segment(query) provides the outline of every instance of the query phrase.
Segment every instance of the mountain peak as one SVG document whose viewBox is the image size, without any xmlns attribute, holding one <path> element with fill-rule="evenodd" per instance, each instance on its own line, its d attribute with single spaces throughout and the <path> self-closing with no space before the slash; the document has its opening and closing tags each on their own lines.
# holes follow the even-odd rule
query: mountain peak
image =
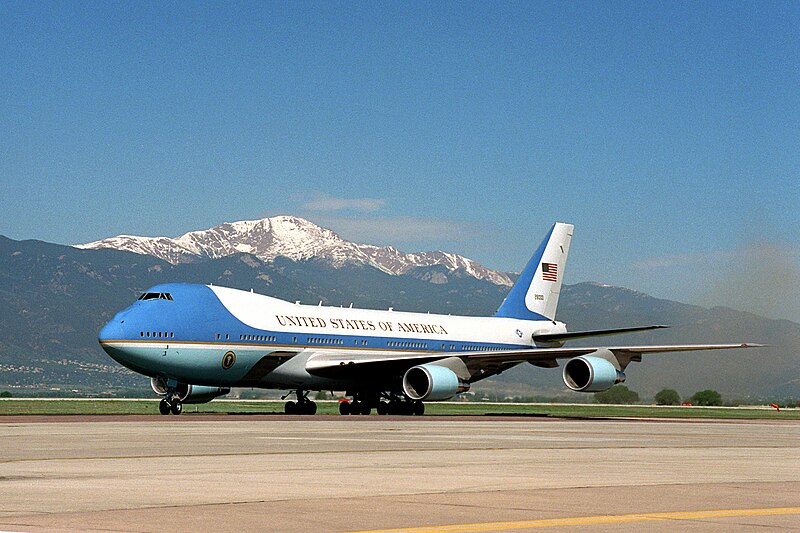
<svg viewBox="0 0 800 533">
<path fill-rule="evenodd" d="M 391 246 L 381 247 L 365 244 L 357 244 L 343 239 L 333 231 L 296 216 L 281 215 L 264 219 L 228 222 L 206 230 L 195 230 L 175 238 L 122 235 L 75 246 L 84 249 L 112 248 L 157 257 L 173 264 L 192 262 L 203 258 L 216 259 L 238 253 L 251 254 L 266 262 L 272 262 L 278 257 L 286 257 L 295 261 L 319 259 L 338 269 L 346 264 L 369 265 L 390 274 L 401 275 L 415 268 L 442 265 L 451 271 L 462 269 L 469 276 L 486 280 L 498 285 L 512 286 L 511 278 L 505 273 L 494 271 L 456 254 L 439 251 L 415 253 L 404 253 Z"/>
</svg>

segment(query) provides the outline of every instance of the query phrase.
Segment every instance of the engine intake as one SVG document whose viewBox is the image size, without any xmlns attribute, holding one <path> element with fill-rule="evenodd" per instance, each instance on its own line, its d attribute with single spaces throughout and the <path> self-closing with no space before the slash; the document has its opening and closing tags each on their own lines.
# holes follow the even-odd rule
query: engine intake
<svg viewBox="0 0 800 533">
<path fill-rule="evenodd" d="M 563 381 L 570 390 L 581 392 L 598 392 L 606 390 L 612 386 L 625 381 L 625 374 L 617 370 L 613 364 L 604 358 L 593 356 L 579 356 L 568 360 L 563 369 Z"/>
<path fill-rule="evenodd" d="M 173 396 L 182 402 L 188 404 L 196 404 L 209 402 L 215 398 L 229 393 L 231 388 L 223 387 L 202 386 L 183 383 L 178 383 L 172 392 Z M 156 394 L 164 396 L 170 393 L 170 388 L 168 387 L 165 379 L 160 377 L 153 377 L 151 380 L 151 387 Z"/>
<path fill-rule="evenodd" d="M 459 393 L 469 390 L 469 383 L 461 381 L 453 371 L 446 367 L 430 364 L 426 364 L 413 367 L 407 370 L 403 378 L 403 389 L 406 395 L 413 400 L 428 400 L 435 401 L 448 399 Z"/>
</svg>

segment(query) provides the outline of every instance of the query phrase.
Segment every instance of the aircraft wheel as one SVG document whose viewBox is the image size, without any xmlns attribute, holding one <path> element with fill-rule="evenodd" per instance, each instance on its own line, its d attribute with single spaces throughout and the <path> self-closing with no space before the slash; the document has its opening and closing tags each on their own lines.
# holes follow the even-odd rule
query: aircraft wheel
<svg viewBox="0 0 800 533">
<path fill-rule="evenodd" d="M 350 415 L 351 413 L 351 403 L 348 401 L 341 401 L 343 402 L 339 402 L 339 411 L 340 415 Z"/>
<path fill-rule="evenodd" d="M 387 410 L 388 414 L 392 415 L 396 415 L 401 413 L 401 405 L 397 400 L 393 400 L 389 402 Z"/>
<path fill-rule="evenodd" d="M 377 407 L 377 411 L 378 415 L 384 415 L 388 414 L 389 410 L 389 404 L 386 402 L 379 402 Z"/>
<path fill-rule="evenodd" d="M 424 415 L 425 409 L 424 403 L 421 401 L 415 401 L 413 405 L 413 414 L 417 416 L 421 416 Z"/>
<path fill-rule="evenodd" d="M 305 406 L 304 411 L 305 414 L 310 415 L 315 415 L 317 411 L 317 405 L 316 403 L 312 401 L 308 401 Z"/>
<path fill-rule="evenodd" d="M 407 416 L 413 415 L 414 411 L 414 407 L 413 402 L 409 401 L 406 401 L 401 404 L 401 414 Z"/>
<path fill-rule="evenodd" d="M 350 405 L 350 410 L 351 414 L 356 415 L 360 415 L 361 413 L 362 406 L 362 402 L 358 401 L 352 401 Z"/>
<path fill-rule="evenodd" d="M 285 405 L 285 414 L 290 415 L 292 415 L 297 414 L 298 410 L 297 405 L 294 401 L 287 401 Z"/>
<path fill-rule="evenodd" d="M 171 406 L 170 405 L 167 401 L 166 399 L 162 399 L 159 403 L 159 411 L 161 415 L 169 415 L 171 410 Z"/>
<path fill-rule="evenodd" d="M 171 411 L 173 415 L 180 415 L 182 412 L 183 408 L 182 403 L 181 401 L 176 399 L 172 404 L 171 407 Z"/>
</svg>

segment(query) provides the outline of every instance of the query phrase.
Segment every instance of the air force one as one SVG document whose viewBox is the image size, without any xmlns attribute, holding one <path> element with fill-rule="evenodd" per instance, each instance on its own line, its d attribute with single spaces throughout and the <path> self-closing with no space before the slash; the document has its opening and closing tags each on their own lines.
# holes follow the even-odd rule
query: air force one
<svg viewBox="0 0 800 533">
<path fill-rule="evenodd" d="M 153 390 L 163 397 L 159 405 L 161 414 L 181 414 L 183 403 L 203 403 L 230 392 L 231 386 L 289 390 L 297 396 L 284 405 L 288 414 L 315 414 L 317 405 L 308 397 L 309 391 L 344 391 L 353 400 L 339 402 L 340 414 L 369 414 L 374 407 L 379 414 L 424 414 L 424 401 L 445 400 L 470 389 L 471 384 L 525 362 L 544 368 L 558 367 L 558 359 L 567 359 L 563 367 L 563 381 L 571 391 L 600 392 L 625 380 L 625 368 L 646 353 L 759 347 L 755 344 L 671 345 L 661 346 L 563 347 L 569 339 L 626 333 L 668 327 L 659 325 L 575 332 L 568 332 L 565 324 L 554 320 L 573 230 L 572 224 L 555 223 L 493 317 L 472 317 L 303 305 L 253 293 L 225 287 L 175 283 L 155 286 L 114 317 L 99 333 L 99 343 L 112 358 L 132 370 L 150 377 Z"/>
</svg>

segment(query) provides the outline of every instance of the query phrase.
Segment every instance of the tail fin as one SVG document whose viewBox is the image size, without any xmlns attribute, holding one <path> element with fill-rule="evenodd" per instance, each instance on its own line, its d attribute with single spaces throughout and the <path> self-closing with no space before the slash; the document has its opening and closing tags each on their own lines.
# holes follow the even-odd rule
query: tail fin
<svg viewBox="0 0 800 533">
<path fill-rule="evenodd" d="M 495 315 L 501 317 L 535 320 L 554 320 L 573 231 L 573 224 L 555 223 L 533 256 Z"/>
</svg>

